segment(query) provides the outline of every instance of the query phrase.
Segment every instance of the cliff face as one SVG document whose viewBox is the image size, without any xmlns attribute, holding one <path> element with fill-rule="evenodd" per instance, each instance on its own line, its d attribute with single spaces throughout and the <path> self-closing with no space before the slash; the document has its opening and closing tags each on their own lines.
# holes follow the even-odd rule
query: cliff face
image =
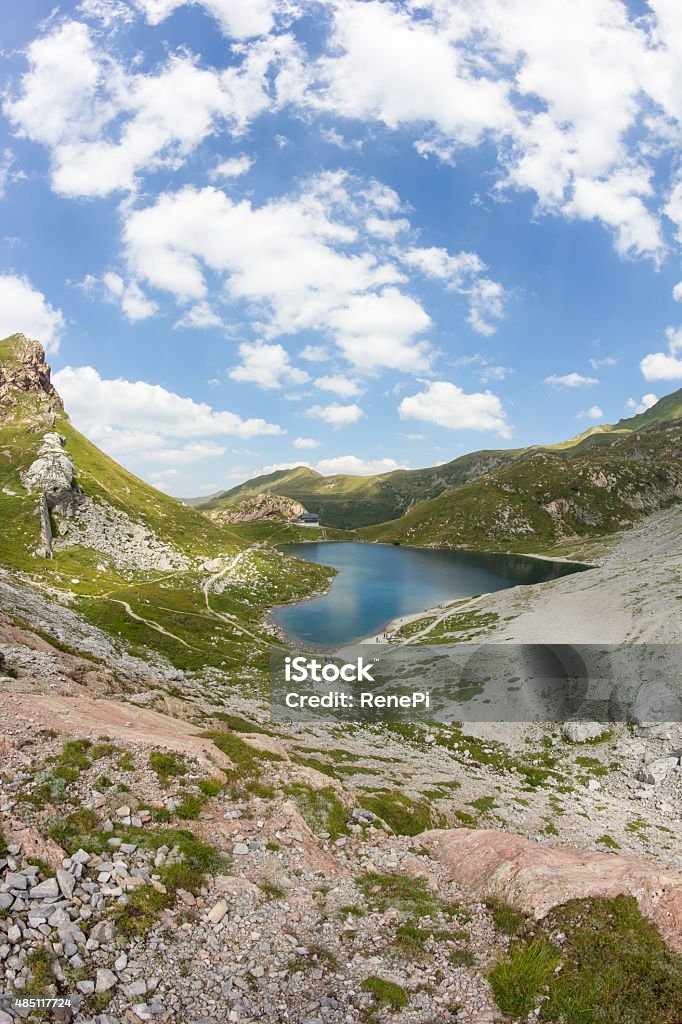
<svg viewBox="0 0 682 1024">
<path fill-rule="evenodd" d="M 50 367 L 46 362 L 44 349 L 39 342 L 20 334 L 0 342 L 2 347 L 0 363 L 0 407 L 14 406 L 22 394 L 36 396 L 50 408 L 63 410 L 62 400 L 51 382 Z"/>
</svg>

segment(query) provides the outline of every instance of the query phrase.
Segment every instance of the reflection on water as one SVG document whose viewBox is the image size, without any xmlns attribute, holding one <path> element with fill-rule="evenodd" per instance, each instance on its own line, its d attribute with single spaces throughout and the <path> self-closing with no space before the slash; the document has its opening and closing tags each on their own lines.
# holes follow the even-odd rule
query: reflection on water
<svg viewBox="0 0 682 1024">
<path fill-rule="evenodd" d="M 328 593 L 313 600 L 279 609 L 274 618 L 290 637 L 324 646 L 348 643 L 379 633 L 395 618 L 416 613 L 445 602 L 503 589 L 519 584 L 539 583 L 578 571 L 586 567 L 571 563 L 552 562 L 514 554 L 510 555 L 464 551 L 449 551 L 347 542 L 329 542 L 283 545 L 286 552 L 309 561 L 333 566 L 338 572 Z"/>
</svg>

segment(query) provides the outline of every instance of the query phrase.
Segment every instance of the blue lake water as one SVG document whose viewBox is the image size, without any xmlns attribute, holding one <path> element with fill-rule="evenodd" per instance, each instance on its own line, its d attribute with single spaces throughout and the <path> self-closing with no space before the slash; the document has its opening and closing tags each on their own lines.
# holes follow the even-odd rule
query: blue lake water
<svg viewBox="0 0 682 1024">
<path fill-rule="evenodd" d="M 279 608 L 273 618 L 290 638 L 324 646 L 350 643 L 381 632 L 392 619 L 422 611 L 437 604 L 524 584 L 536 583 L 557 578 L 586 568 L 577 564 L 547 561 L 524 556 L 462 551 L 451 551 L 349 542 L 315 542 L 283 545 L 283 550 L 302 559 L 331 566 L 339 571 L 326 595 L 304 602 Z"/>
</svg>

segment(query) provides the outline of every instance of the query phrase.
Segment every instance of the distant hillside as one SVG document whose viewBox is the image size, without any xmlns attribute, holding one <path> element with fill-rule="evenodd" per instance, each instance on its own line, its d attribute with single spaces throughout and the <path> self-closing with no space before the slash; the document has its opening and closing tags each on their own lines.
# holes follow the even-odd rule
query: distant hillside
<svg viewBox="0 0 682 1024">
<path fill-rule="evenodd" d="M 398 518 L 419 502 L 438 495 L 447 489 L 514 461 L 524 450 L 475 452 L 438 467 L 410 471 L 400 470 L 376 476 L 335 475 L 325 477 L 313 470 L 302 467 L 258 477 L 222 493 L 217 498 L 194 505 L 203 510 L 228 506 L 267 490 L 296 500 L 309 510 L 318 513 L 323 524 L 341 529 L 350 529 Z"/>
<path fill-rule="evenodd" d="M 630 526 L 645 515 L 682 499 L 682 420 L 655 420 L 645 429 L 596 435 L 567 452 L 536 450 L 523 459 L 420 504 L 401 519 L 359 530 L 360 539 L 444 547 L 503 548 L 509 550 L 541 550 L 567 540 L 608 534 Z"/>
<path fill-rule="evenodd" d="M 516 449 L 480 451 L 465 455 L 443 465 L 415 470 L 401 470 L 374 476 L 335 475 L 326 477 L 311 469 L 302 466 L 257 477 L 207 499 L 192 499 L 191 504 L 203 510 L 230 506 L 267 490 L 299 502 L 311 511 L 317 512 L 324 524 L 342 529 L 369 527 L 395 520 L 414 511 L 420 503 L 435 499 L 454 488 L 473 482 L 546 452 L 558 458 L 570 458 L 612 443 L 614 438 L 625 437 L 635 431 L 649 430 L 661 423 L 671 422 L 682 416 L 682 389 L 662 399 L 647 412 L 611 425 L 595 426 L 560 444 Z"/>
</svg>

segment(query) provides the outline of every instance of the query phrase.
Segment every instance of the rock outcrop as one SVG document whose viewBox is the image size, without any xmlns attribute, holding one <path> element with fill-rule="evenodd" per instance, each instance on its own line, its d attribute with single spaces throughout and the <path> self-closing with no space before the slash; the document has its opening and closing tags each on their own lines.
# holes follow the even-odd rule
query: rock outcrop
<svg viewBox="0 0 682 1024">
<path fill-rule="evenodd" d="M 22 482 L 28 491 L 38 492 L 38 512 L 40 520 L 40 543 L 34 554 L 48 559 L 52 557 L 53 536 L 50 514 L 54 510 L 72 511 L 81 494 L 80 488 L 74 481 L 74 462 L 65 449 L 66 441 L 59 433 L 51 432 L 45 434 L 36 459 L 22 476 Z"/>
<path fill-rule="evenodd" d="M 630 895 L 636 898 L 642 912 L 657 925 L 664 940 L 675 950 L 682 951 L 682 875 L 662 869 L 642 858 L 556 847 L 547 847 L 521 836 L 493 830 L 462 829 L 440 830 L 421 834 L 420 841 L 440 863 L 447 878 L 487 898 L 502 899 L 519 910 L 540 920 L 554 907 L 576 899 Z"/>
<path fill-rule="evenodd" d="M 272 521 L 285 522 L 294 520 L 306 510 L 301 503 L 293 499 L 266 491 L 258 494 L 254 497 L 245 499 L 237 504 L 223 508 L 208 510 L 205 514 L 215 522 L 221 524 L 261 521 Z"/>
<path fill-rule="evenodd" d="M 44 349 L 39 342 L 19 334 L 14 337 L 15 347 L 12 358 L 4 360 L 0 363 L 0 407 L 15 405 L 20 394 L 29 394 L 37 396 L 51 409 L 63 409 L 61 398 L 51 382 L 49 366 L 46 362 Z"/>
</svg>

